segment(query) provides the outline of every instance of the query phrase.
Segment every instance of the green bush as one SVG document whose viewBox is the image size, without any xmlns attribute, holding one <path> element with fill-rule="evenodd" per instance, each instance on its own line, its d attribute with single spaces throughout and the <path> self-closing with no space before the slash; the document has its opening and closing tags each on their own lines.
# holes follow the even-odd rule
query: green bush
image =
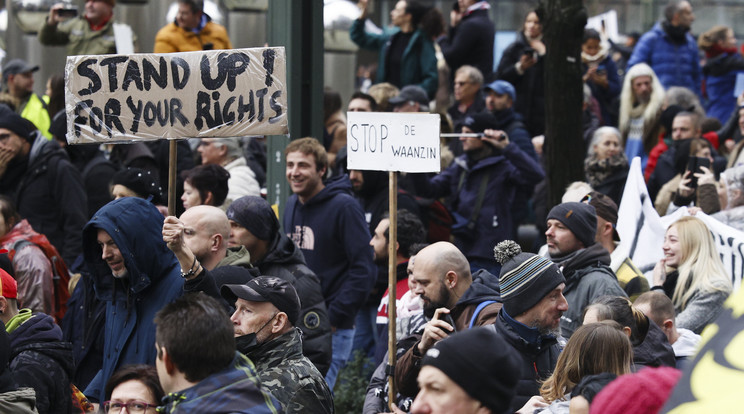
<svg viewBox="0 0 744 414">
<path fill-rule="evenodd" d="M 340 370 L 334 389 L 334 400 L 335 412 L 338 414 L 358 414 L 362 412 L 367 387 L 372 374 L 375 368 L 371 359 L 366 357 L 361 350 L 356 350 L 352 355 L 346 366 Z"/>
</svg>

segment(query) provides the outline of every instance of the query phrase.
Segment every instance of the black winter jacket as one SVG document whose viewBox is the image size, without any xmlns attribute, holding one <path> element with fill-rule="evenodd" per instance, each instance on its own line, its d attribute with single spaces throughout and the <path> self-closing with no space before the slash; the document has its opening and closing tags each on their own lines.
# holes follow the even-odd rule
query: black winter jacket
<svg viewBox="0 0 744 414">
<path fill-rule="evenodd" d="M 460 67 L 464 65 L 470 65 L 479 69 L 486 80 L 490 80 L 493 69 L 493 52 L 495 28 L 488 15 L 488 10 L 476 10 L 467 16 L 463 17 L 457 26 L 450 28 L 448 36 L 439 40 L 439 45 L 452 74 Z"/>
<path fill-rule="evenodd" d="M 559 355 L 562 349 L 556 338 L 549 336 L 542 337 L 539 345 L 530 343 L 523 339 L 506 320 L 502 310 L 494 324 L 496 332 L 504 338 L 506 342 L 516 350 L 522 358 L 521 365 L 521 375 L 514 392 L 514 396 L 509 412 L 515 412 L 523 406 L 532 396 L 539 395 L 540 383 L 551 375 L 555 367 Z"/>
<path fill-rule="evenodd" d="M 11 349 L 11 356 L 9 366 L 19 387 L 30 387 L 35 390 L 37 407 L 40 414 L 52 413 L 67 414 L 72 411 L 70 380 L 73 370 L 72 345 L 62 341 L 62 332 L 50 316 L 38 312 L 10 333 Z"/>
</svg>

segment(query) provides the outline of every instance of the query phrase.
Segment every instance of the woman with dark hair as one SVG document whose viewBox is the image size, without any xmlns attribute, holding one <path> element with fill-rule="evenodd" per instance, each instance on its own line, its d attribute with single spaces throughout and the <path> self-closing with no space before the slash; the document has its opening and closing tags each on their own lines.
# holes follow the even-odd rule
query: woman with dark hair
<svg viewBox="0 0 744 414">
<path fill-rule="evenodd" d="M 515 87 L 516 93 L 515 111 L 524 116 L 524 123 L 532 136 L 543 135 L 545 126 L 544 59 L 546 47 L 542 40 L 542 25 L 536 11 L 530 11 L 525 18 L 523 30 L 519 32 L 514 43 L 507 47 L 503 54 L 497 70 L 497 78 L 508 81 Z"/>
<path fill-rule="evenodd" d="M 584 309 L 582 320 L 584 324 L 600 322 L 604 320 L 613 320 L 621 325 L 624 331 L 629 338 L 633 347 L 633 372 L 645 366 L 664 366 L 677 367 L 674 352 L 663 331 L 641 311 L 635 308 L 627 297 L 613 296 L 603 296 L 598 298 L 591 304 Z"/>
<path fill-rule="evenodd" d="M 432 9 L 414 0 L 399 0 L 390 14 L 392 24 L 397 27 L 392 30 L 387 30 L 380 34 L 369 33 L 364 29 L 368 13 L 368 0 L 361 0 L 357 3 L 361 11 L 359 18 L 353 22 L 350 31 L 351 40 L 361 48 L 379 51 L 379 61 L 376 83 L 388 82 L 399 88 L 409 85 L 416 85 L 424 89 L 430 98 L 434 97 L 438 84 L 437 60 L 432 39 L 441 33 L 427 33 L 426 30 L 434 30 L 437 25 L 429 25 L 425 26 L 421 24 L 424 16 Z"/>
<path fill-rule="evenodd" d="M 160 384 L 156 368 L 149 365 L 140 364 L 125 366 L 115 372 L 108 380 L 105 390 L 105 401 L 102 405 L 106 414 L 120 414 L 126 406 L 126 413 L 133 413 L 152 414 L 156 413 L 156 409 L 165 394 Z"/>
<path fill-rule="evenodd" d="M 181 197 L 182 202 L 185 209 L 199 205 L 208 205 L 217 207 L 222 206 L 226 199 L 228 192 L 228 180 L 231 174 L 224 168 L 215 164 L 207 164 L 198 166 L 192 169 L 184 171 L 181 175 L 184 181 L 184 191 Z"/>
<path fill-rule="evenodd" d="M 46 96 L 43 98 L 47 105 L 47 110 L 51 119 L 53 117 L 60 111 L 65 110 L 64 85 L 64 76 L 59 74 L 54 74 L 48 80 L 46 86 Z"/>
<path fill-rule="evenodd" d="M 582 57 L 583 80 L 590 88 L 593 96 L 599 104 L 601 111 L 603 125 L 610 126 L 617 126 L 618 106 L 617 98 L 621 89 L 621 84 L 615 64 L 609 55 L 609 44 L 603 44 L 599 31 L 589 28 L 584 30 L 581 59 Z"/>
<path fill-rule="evenodd" d="M 716 118 L 722 122 L 726 122 L 736 108 L 736 97 L 732 92 L 735 88 L 738 74 L 744 73 L 744 58 L 737 50 L 737 40 L 732 29 L 722 25 L 716 25 L 698 37 L 698 47 L 705 52 L 707 60 L 702 70 L 707 102 L 705 106 L 706 114 L 710 117 Z"/>
</svg>

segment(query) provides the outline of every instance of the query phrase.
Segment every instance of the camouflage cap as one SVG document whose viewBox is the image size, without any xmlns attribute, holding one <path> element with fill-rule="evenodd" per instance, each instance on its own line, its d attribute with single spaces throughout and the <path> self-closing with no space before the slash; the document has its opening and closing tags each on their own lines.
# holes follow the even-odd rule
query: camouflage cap
<svg viewBox="0 0 744 414">
<path fill-rule="evenodd" d="M 287 281 L 278 277 L 266 276 L 260 276 L 250 280 L 245 284 L 227 284 L 222 286 L 221 291 L 221 296 L 233 304 L 238 298 L 255 302 L 270 302 L 280 311 L 286 313 L 290 322 L 295 325 L 299 317 L 300 311 L 300 300 L 294 287 Z"/>
</svg>

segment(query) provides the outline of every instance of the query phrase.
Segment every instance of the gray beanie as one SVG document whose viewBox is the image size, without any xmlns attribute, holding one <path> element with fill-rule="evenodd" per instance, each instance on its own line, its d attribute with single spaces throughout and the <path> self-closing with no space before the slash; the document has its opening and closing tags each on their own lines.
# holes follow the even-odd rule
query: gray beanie
<svg viewBox="0 0 744 414">
<path fill-rule="evenodd" d="M 496 245 L 494 249 L 494 258 L 502 265 L 499 278 L 500 290 L 504 311 L 513 318 L 520 315 L 534 306 L 561 283 L 565 283 L 565 278 L 557 266 L 550 260 L 541 256 L 530 253 L 522 253 L 520 246 L 512 240 L 506 240 Z"/>
<path fill-rule="evenodd" d="M 267 201 L 260 197 L 254 196 L 244 196 L 232 202 L 226 212 L 228 219 L 234 221 L 249 231 L 260 240 L 271 241 L 279 230 L 279 224 L 276 215 Z"/>
<path fill-rule="evenodd" d="M 594 244 L 597 230 L 597 218 L 595 208 L 589 204 L 576 202 L 567 202 L 555 206 L 548 214 L 547 219 L 554 219 L 559 221 L 565 225 L 583 245 L 586 248 Z"/>
</svg>

